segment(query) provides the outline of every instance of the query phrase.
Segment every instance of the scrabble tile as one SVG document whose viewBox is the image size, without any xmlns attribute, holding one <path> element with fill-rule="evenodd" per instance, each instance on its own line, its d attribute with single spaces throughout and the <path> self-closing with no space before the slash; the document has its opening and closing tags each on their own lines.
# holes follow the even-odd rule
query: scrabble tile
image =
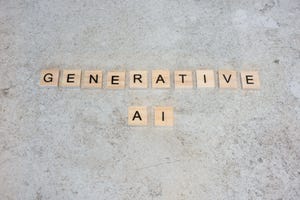
<svg viewBox="0 0 300 200">
<path fill-rule="evenodd" d="M 219 76 L 219 87 L 222 88 L 233 88 L 231 89 L 237 88 L 237 75 L 236 71 L 232 70 L 219 70 L 218 74 Z"/>
<path fill-rule="evenodd" d="M 154 109 L 155 119 L 155 123 L 154 121 L 155 126 L 173 126 L 174 122 L 174 116 L 173 107 L 155 107 Z"/>
<path fill-rule="evenodd" d="M 59 76 L 59 69 L 44 69 L 43 71 L 42 69 L 40 76 L 41 74 L 40 79 L 40 85 L 43 86 L 58 86 Z"/>
<path fill-rule="evenodd" d="M 240 73 L 241 77 L 242 87 L 244 89 L 259 89 L 260 87 L 260 82 L 259 75 L 258 71 L 241 71 Z"/>
<path fill-rule="evenodd" d="M 147 121 L 147 115 L 148 115 L 147 111 L 147 107 L 128 107 L 128 125 L 135 126 L 146 126 L 148 122 Z"/>
<path fill-rule="evenodd" d="M 204 70 L 196 70 L 197 82 L 197 87 L 200 88 L 204 88 L 208 87 L 213 88 L 215 87 L 215 77 L 214 70 L 206 70 L 202 69 Z"/>
<path fill-rule="evenodd" d="M 174 74 L 175 88 L 193 88 L 193 78 L 192 71 L 175 71 Z"/>
<path fill-rule="evenodd" d="M 63 73 L 61 82 L 61 86 L 66 87 L 79 87 L 81 83 L 81 70 L 79 69 L 69 70 L 69 69 L 67 70 L 63 70 Z"/>
<path fill-rule="evenodd" d="M 82 84 L 82 88 L 102 88 L 102 71 L 98 70 L 86 70 L 88 71 L 84 71 L 83 76 Z"/>
<path fill-rule="evenodd" d="M 106 87 L 109 89 L 124 89 L 125 87 L 125 71 L 109 71 L 107 74 L 107 82 Z"/>
<path fill-rule="evenodd" d="M 152 73 L 152 88 L 170 88 L 171 84 L 170 83 L 170 74 L 169 70 L 153 70 Z"/>
<path fill-rule="evenodd" d="M 146 71 L 130 71 L 129 75 L 130 77 L 129 84 L 130 88 L 147 88 L 148 86 L 148 72 Z"/>
</svg>

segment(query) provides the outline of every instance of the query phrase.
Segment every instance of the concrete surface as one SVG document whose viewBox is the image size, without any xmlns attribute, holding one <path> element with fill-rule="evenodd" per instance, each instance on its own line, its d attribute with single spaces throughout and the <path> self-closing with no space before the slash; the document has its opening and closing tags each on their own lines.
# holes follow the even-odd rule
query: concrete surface
<svg viewBox="0 0 300 200">
<path fill-rule="evenodd" d="M 110 200 L 153 199 L 181 200 L 190 199 L 277 199 L 300 199 L 300 81 L 300 0 L 258 0 L 248 1 L 198 0 L 194 1 L 156 0 L 92 1 L 0 0 L 0 152 L 0 200 L 20 199 L 24 200 L 65 199 L 106 199 Z M 201 66 L 216 69 L 256 69 L 260 71 L 262 86 L 261 91 L 225 90 L 173 90 L 88 90 L 57 88 L 39 88 L 39 70 L 49 67 L 111 70 L 109 69 L 196 69 Z M 175 107 L 175 126 L 171 128 L 158 128 L 153 126 L 137 128 L 127 126 L 127 107 L 131 105 L 166 105 Z"/>
</svg>

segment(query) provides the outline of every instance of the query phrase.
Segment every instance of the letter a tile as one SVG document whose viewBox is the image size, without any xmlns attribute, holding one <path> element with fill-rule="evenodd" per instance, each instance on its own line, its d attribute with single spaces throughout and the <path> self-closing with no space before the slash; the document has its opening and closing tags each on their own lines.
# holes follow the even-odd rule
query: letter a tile
<svg viewBox="0 0 300 200">
<path fill-rule="evenodd" d="M 146 126 L 147 124 L 147 107 L 128 107 L 128 125 L 133 126 Z"/>
<path fill-rule="evenodd" d="M 153 70 L 152 73 L 152 88 L 170 88 L 170 74 L 169 70 Z"/>
</svg>

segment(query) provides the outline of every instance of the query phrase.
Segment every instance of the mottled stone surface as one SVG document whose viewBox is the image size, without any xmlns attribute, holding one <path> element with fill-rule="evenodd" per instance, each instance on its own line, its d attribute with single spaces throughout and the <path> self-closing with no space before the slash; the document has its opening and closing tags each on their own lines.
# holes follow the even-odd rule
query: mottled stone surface
<svg viewBox="0 0 300 200">
<path fill-rule="evenodd" d="M 0 0 L 0 196 L 0 200 L 91 199 L 123 200 L 160 199 L 166 200 L 207 199 L 236 199 L 240 200 L 255 199 L 300 199 L 300 13 L 300 0 L 257 0 L 249 1 L 197 0 L 193 1 L 157 0 L 92 1 L 66 0 L 42 1 L 26 0 Z M 207 89 L 175 90 L 91 90 L 60 88 L 42 88 L 38 86 L 40 70 L 48 67 L 114 70 L 147 69 L 186 69 L 197 70 L 200 66 L 212 69 L 260 70 L 262 89 L 258 91 Z M 175 126 L 171 128 L 157 128 L 152 125 L 143 128 L 127 127 L 127 106 L 175 106 Z"/>
</svg>

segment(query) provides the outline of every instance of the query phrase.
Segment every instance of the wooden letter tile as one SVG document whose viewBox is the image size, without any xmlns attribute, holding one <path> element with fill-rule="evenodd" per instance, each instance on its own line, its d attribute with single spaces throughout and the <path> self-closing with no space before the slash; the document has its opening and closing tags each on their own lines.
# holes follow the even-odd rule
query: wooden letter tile
<svg viewBox="0 0 300 200">
<path fill-rule="evenodd" d="M 130 80 L 129 82 L 130 88 L 147 88 L 148 86 L 148 78 L 147 73 L 149 72 L 145 71 L 130 71 Z"/>
<path fill-rule="evenodd" d="M 109 71 L 107 74 L 107 83 L 106 87 L 109 89 L 124 89 L 125 87 L 125 71 Z"/>
<path fill-rule="evenodd" d="M 128 125 L 135 126 L 146 126 L 147 124 L 147 107 L 128 107 Z"/>
<path fill-rule="evenodd" d="M 61 86 L 66 87 L 79 87 L 81 83 L 81 70 L 79 69 L 76 69 L 72 70 L 63 70 L 63 74 L 61 82 Z"/>
<path fill-rule="evenodd" d="M 245 89 L 259 89 L 260 87 L 260 82 L 259 75 L 258 71 L 242 71 L 240 72 L 241 76 L 242 88 Z"/>
<path fill-rule="evenodd" d="M 170 74 L 169 70 L 153 70 L 152 73 L 152 88 L 170 88 Z"/>
<path fill-rule="evenodd" d="M 156 107 L 154 108 L 155 118 L 155 126 L 173 126 L 174 122 L 174 116 L 173 107 Z"/>
<path fill-rule="evenodd" d="M 237 75 L 236 71 L 232 70 L 219 70 L 218 74 L 219 76 L 219 87 L 222 88 L 233 88 L 231 89 L 237 88 Z"/>
<path fill-rule="evenodd" d="M 198 70 L 196 71 L 197 79 L 197 87 L 200 88 L 212 87 L 213 89 L 215 86 L 215 79 L 214 70 Z"/>
<path fill-rule="evenodd" d="M 174 72 L 175 88 L 193 88 L 193 80 L 192 71 L 176 71 Z"/>
<path fill-rule="evenodd" d="M 102 88 L 102 71 L 98 70 L 86 70 L 88 71 L 84 71 L 83 76 L 82 84 L 82 88 Z"/>
<path fill-rule="evenodd" d="M 40 85 L 43 86 L 58 86 L 59 76 L 59 69 L 46 69 L 41 71 L 40 81 Z"/>
</svg>

